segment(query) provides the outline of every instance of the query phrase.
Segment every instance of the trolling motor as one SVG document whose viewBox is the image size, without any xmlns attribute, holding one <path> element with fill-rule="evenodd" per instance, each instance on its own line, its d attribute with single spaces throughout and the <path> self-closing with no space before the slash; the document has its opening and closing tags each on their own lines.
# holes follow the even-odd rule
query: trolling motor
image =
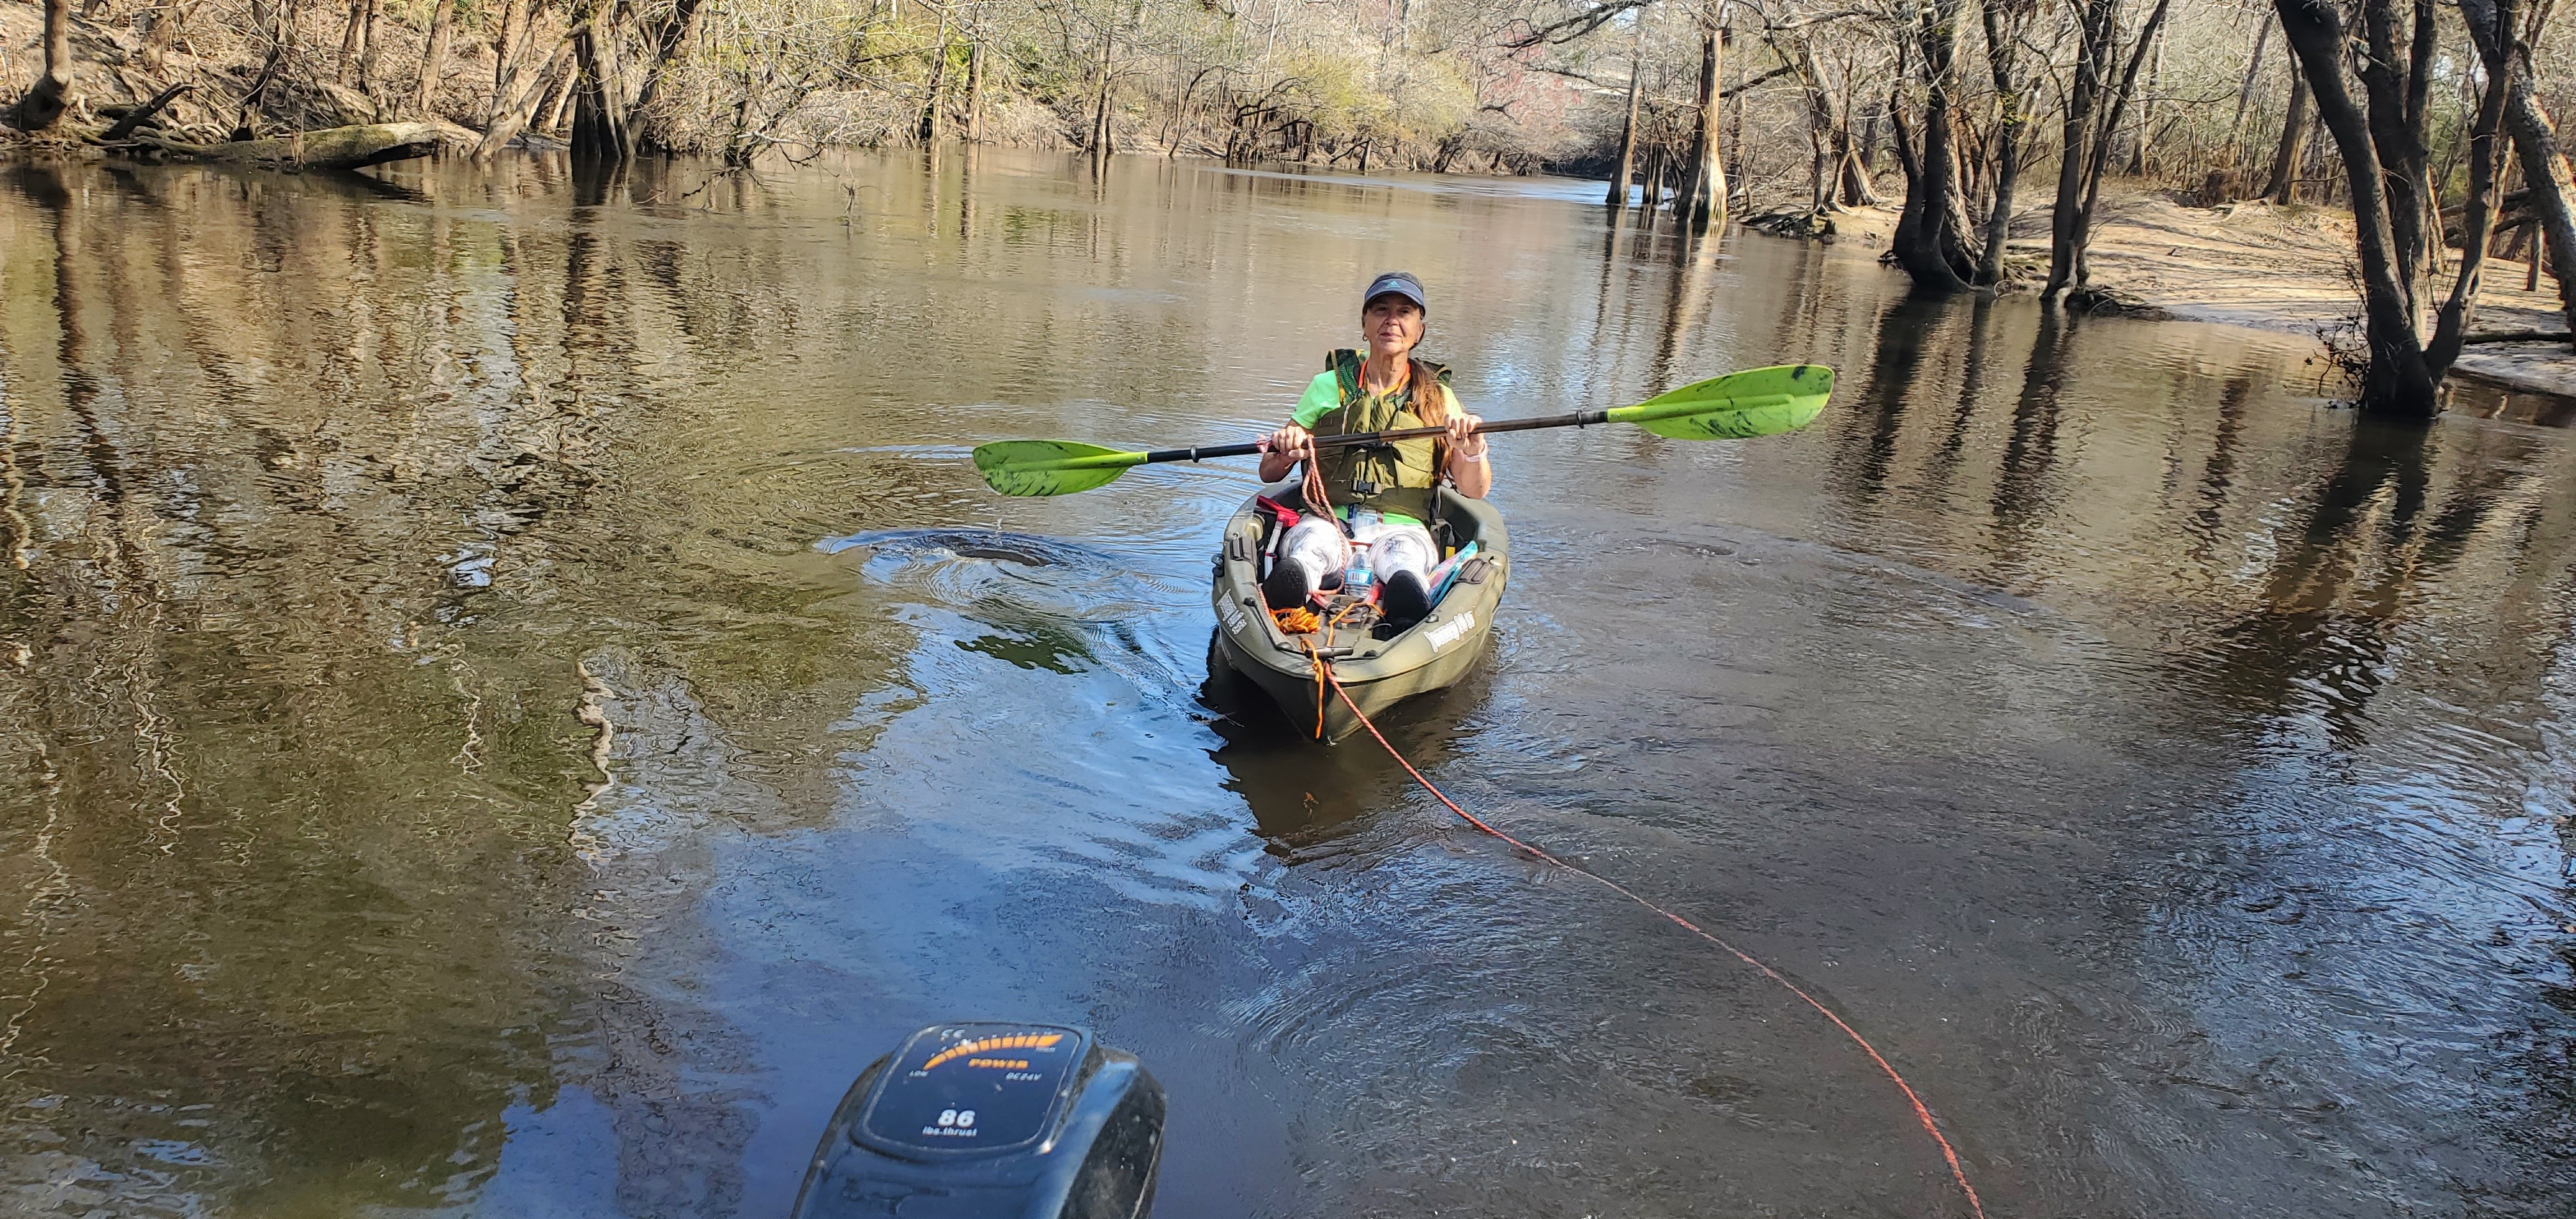
<svg viewBox="0 0 2576 1219">
<path fill-rule="evenodd" d="M 820 1143 L 792 1213 L 798 1219 L 896 1215 L 909 1219 L 1144 1219 L 1150 1212 L 1166 1114 L 1162 1088 L 1133 1055 L 1101 1045 L 1084 1029 L 1037 1024 L 953 1023 L 923 1028 L 863 1072 L 840 1104 Z"/>
</svg>

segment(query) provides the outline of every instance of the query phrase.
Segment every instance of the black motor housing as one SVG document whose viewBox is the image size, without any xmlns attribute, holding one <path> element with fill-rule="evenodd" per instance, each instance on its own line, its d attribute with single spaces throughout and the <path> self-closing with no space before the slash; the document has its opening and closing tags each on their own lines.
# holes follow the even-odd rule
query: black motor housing
<svg viewBox="0 0 2576 1219">
<path fill-rule="evenodd" d="M 1150 1212 L 1166 1114 L 1163 1090 L 1132 1054 L 1102 1046 L 1085 1030 L 1054 1025 L 965 1022 L 925 1027 L 865 1070 L 841 1103 L 816 1152 L 793 1213 L 799 1219 L 900 1215 L 906 1219 L 1144 1219 Z"/>
</svg>

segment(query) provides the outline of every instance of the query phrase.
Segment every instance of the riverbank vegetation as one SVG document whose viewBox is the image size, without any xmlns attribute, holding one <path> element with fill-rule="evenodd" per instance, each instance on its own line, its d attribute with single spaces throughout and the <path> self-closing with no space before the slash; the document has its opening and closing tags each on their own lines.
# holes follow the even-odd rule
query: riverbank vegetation
<svg viewBox="0 0 2576 1219">
<path fill-rule="evenodd" d="M 69 120 L 83 140 L 167 151 L 342 125 L 427 121 L 454 147 L 487 157 L 510 145 L 566 139 L 577 155 L 706 154 L 736 165 L 838 145 L 918 144 L 950 140 L 1443 172 L 1573 172 L 1615 178 L 1611 194 L 1703 227 L 1755 208 L 1776 231 L 1825 232 L 1835 211 L 1885 200 L 1900 206 L 1890 257 L 1928 291 L 2032 285 L 2053 298 L 2098 299 L 2087 257 L 2106 181 L 2123 178 L 2191 202 L 2303 201 L 2351 209 L 2362 340 L 2354 360 L 2367 406 L 2424 415 L 2469 331 L 2487 258 L 2520 258 L 2534 288 L 2544 265 L 2576 266 L 2575 191 L 2553 123 L 2576 107 L 2576 26 L 2549 0 L 1295 0 L 40 0 L 0 0 L 10 125 L 40 132 Z M 2010 237 L 2045 216 L 2045 262 L 2012 256 Z M 2576 321 L 2576 285 L 2559 276 L 2559 299 Z"/>
</svg>

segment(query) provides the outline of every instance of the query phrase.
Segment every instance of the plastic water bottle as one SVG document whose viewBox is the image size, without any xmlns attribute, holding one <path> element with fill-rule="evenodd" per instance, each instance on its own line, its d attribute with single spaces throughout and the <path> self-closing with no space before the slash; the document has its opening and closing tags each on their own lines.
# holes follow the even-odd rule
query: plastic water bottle
<svg viewBox="0 0 2576 1219">
<path fill-rule="evenodd" d="M 1355 547 L 1350 561 L 1343 575 L 1343 591 L 1353 597 L 1363 600 L 1369 599 L 1372 593 L 1373 574 L 1368 566 L 1365 549 Z"/>
</svg>

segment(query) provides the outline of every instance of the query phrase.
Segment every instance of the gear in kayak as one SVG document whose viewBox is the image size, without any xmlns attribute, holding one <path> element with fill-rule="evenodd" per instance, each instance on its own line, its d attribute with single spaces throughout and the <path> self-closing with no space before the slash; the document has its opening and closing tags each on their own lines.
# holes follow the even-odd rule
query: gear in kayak
<svg viewBox="0 0 2576 1219">
<path fill-rule="evenodd" d="M 1509 571 L 1510 543 L 1501 513 L 1490 503 L 1442 487 L 1439 517 L 1453 558 L 1445 589 L 1432 589 L 1433 550 L 1383 580 L 1374 603 L 1305 574 L 1301 564 L 1277 559 L 1272 544 L 1320 519 L 1304 511 L 1302 491 L 1292 480 L 1251 498 L 1230 519 L 1213 566 L 1211 600 L 1217 623 L 1211 660 L 1247 680 L 1294 725 L 1322 740 L 1337 740 L 1359 730 L 1359 721 L 1319 687 L 1315 656 L 1326 657 L 1362 707 L 1373 715 L 1409 697 L 1450 687 L 1469 675 L 1483 654 Z"/>
</svg>

